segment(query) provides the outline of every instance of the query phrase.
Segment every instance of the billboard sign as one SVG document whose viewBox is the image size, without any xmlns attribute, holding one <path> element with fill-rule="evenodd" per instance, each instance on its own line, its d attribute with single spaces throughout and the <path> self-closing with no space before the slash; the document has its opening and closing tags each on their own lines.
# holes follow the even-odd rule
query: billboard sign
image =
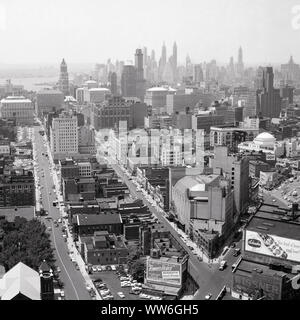
<svg viewBox="0 0 300 320">
<path fill-rule="evenodd" d="M 296 262 L 300 262 L 300 241 L 267 234 L 262 232 L 258 232 L 246 230 L 245 243 L 245 250 L 251 252 L 268 256 Z"/>
<path fill-rule="evenodd" d="M 182 276 L 181 263 L 162 261 L 164 260 L 148 258 L 147 263 L 147 271 L 146 278 L 147 276 L 147 281 L 152 282 L 156 282 L 162 285 L 167 284 L 176 285 L 181 286 Z"/>
<path fill-rule="evenodd" d="M 266 160 L 269 161 L 275 161 L 275 159 L 276 159 L 274 154 L 266 154 Z"/>
</svg>

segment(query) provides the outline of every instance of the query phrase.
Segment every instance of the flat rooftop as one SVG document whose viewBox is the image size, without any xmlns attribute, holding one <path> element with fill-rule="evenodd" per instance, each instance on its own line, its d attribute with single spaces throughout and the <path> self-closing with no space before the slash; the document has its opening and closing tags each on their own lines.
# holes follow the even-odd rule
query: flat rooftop
<svg viewBox="0 0 300 320">
<path fill-rule="evenodd" d="M 30 220 L 34 218 L 34 216 L 35 208 L 32 206 L 28 206 L 26 207 L 6 207 L 0 208 L 0 217 L 2 216 L 6 217 L 4 218 L 9 222 L 13 222 L 16 216 L 22 217 L 28 220 Z"/>
<path fill-rule="evenodd" d="M 282 277 L 288 275 L 287 273 L 282 271 L 270 269 L 269 266 L 246 260 L 242 259 L 234 273 L 242 275 L 248 275 L 258 270 L 260 274 L 268 276 L 278 276 Z"/>
<path fill-rule="evenodd" d="M 297 218 L 292 220 L 291 219 L 291 212 L 282 208 L 275 206 L 263 204 L 254 216 L 250 220 L 246 228 L 246 230 L 257 232 L 263 232 L 268 234 L 275 235 L 280 237 L 292 239 L 300 241 L 300 210 L 296 214 Z"/>
<path fill-rule="evenodd" d="M 77 219 L 76 220 L 79 226 L 90 225 L 99 225 L 104 224 L 102 225 L 109 224 L 121 224 L 122 222 L 121 217 L 119 213 L 114 213 L 110 212 L 110 213 L 90 214 L 81 214 L 77 215 Z"/>
</svg>

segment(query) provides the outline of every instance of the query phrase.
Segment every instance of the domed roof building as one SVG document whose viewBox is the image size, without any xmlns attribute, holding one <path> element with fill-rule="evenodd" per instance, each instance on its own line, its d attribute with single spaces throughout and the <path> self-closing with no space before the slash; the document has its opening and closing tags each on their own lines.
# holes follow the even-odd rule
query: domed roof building
<svg viewBox="0 0 300 320">
<path fill-rule="evenodd" d="M 260 133 L 254 140 L 255 143 L 259 145 L 274 145 L 275 141 L 276 143 L 276 138 L 274 136 L 267 132 L 262 132 L 264 133 Z"/>
<path fill-rule="evenodd" d="M 285 147 L 285 143 L 280 141 L 281 142 L 277 142 L 275 137 L 271 134 L 267 132 L 263 132 L 258 135 L 253 141 L 249 142 L 243 142 L 240 144 L 238 146 L 239 151 L 254 151 L 259 152 L 259 151 L 263 152 L 267 154 L 270 154 L 275 156 L 275 158 L 284 155 Z"/>
</svg>

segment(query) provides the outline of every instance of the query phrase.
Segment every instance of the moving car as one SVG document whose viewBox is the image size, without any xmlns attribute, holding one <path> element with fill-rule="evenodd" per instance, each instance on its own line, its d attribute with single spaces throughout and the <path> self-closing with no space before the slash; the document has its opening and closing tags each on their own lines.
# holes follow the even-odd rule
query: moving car
<svg viewBox="0 0 300 320">
<path fill-rule="evenodd" d="M 222 271 L 226 268 L 227 264 L 226 260 L 222 260 L 220 263 L 219 270 Z"/>
<path fill-rule="evenodd" d="M 206 300 L 210 300 L 212 296 L 213 295 L 209 293 L 209 295 L 208 293 L 205 297 Z"/>
<path fill-rule="evenodd" d="M 124 293 L 122 292 L 117 292 L 117 294 L 120 298 L 124 299 L 125 297 Z"/>
</svg>

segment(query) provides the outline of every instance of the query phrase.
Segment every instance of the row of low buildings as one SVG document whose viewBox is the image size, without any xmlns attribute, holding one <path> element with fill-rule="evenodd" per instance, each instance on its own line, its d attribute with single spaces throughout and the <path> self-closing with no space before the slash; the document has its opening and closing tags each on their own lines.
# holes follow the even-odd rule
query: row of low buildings
<svg viewBox="0 0 300 320">
<path fill-rule="evenodd" d="M 233 269 L 231 293 L 233 298 L 244 300 L 299 300 L 300 295 L 299 280 L 300 243 L 299 232 L 300 225 L 298 204 L 294 204 L 291 210 L 287 210 L 274 205 L 270 205 L 262 204 L 250 220 L 245 228 L 243 238 L 243 252 L 242 257 L 238 260 Z"/>
</svg>

